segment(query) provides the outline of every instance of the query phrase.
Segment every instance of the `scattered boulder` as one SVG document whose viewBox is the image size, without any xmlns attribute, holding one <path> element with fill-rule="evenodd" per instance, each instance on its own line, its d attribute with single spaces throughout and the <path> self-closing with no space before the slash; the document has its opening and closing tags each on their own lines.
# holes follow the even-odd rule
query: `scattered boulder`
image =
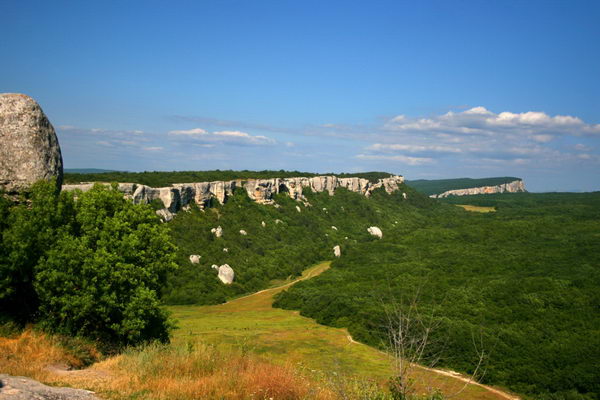
<svg viewBox="0 0 600 400">
<path fill-rule="evenodd" d="M 214 264 L 210 267 L 213 269 L 218 270 L 219 268 L 219 266 L 215 264 Z"/>
<path fill-rule="evenodd" d="M 338 230 L 337 227 L 333 226 L 331 226 L 331 230 L 332 229 L 337 231 Z"/>
<path fill-rule="evenodd" d="M 164 222 L 168 222 L 172 220 L 173 218 L 173 213 L 172 213 L 166 208 L 158 210 L 157 209 L 156 213 L 161 219 Z"/>
<path fill-rule="evenodd" d="M 248 233 L 244 230 L 240 230 L 239 233 L 244 236 L 248 235 L 246 234 Z"/>
<path fill-rule="evenodd" d="M 0 95 L 0 189 L 10 194 L 15 194 L 26 190 L 34 183 L 39 180 L 48 180 L 56 177 L 57 189 L 61 188 L 63 176 L 63 164 L 61 152 L 57 137 L 53 127 L 37 102 L 30 97 L 23 94 L 5 93 Z"/>
<path fill-rule="evenodd" d="M 199 264 L 201 256 L 199 255 L 191 255 L 190 254 L 189 259 L 192 264 Z"/>
<path fill-rule="evenodd" d="M 402 193 L 403 199 L 407 199 L 407 194 L 404 192 Z"/>
<path fill-rule="evenodd" d="M 218 267 L 218 278 L 225 284 L 230 284 L 233 282 L 235 274 L 233 269 L 227 264 L 225 264 Z"/>
<path fill-rule="evenodd" d="M 277 224 L 283 223 L 283 221 L 279 219 L 276 219 L 275 222 Z"/>
<path fill-rule="evenodd" d="M 228 248 L 223 248 L 223 252 L 227 252 L 226 253 L 229 251 Z"/>
<path fill-rule="evenodd" d="M 377 237 L 381 239 L 383 236 L 383 234 L 380 228 L 372 226 L 374 227 L 368 227 L 368 232 L 372 235 Z"/>
<path fill-rule="evenodd" d="M 337 245 L 333 248 L 334 254 L 335 257 L 340 257 L 341 255 L 341 249 L 339 245 Z"/>
<path fill-rule="evenodd" d="M 218 238 L 222 237 L 223 233 L 223 230 L 221 226 L 216 227 L 218 228 L 213 228 L 211 229 L 211 233 L 212 233 Z"/>
<path fill-rule="evenodd" d="M 301 210 L 299 206 L 296 206 L 296 209 L 300 214 Z"/>
<path fill-rule="evenodd" d="M 265 221 L 263 221 L 262 220 L 261 225 L 263 228 L 267 226 L 266 225 Z"/>
</svg>

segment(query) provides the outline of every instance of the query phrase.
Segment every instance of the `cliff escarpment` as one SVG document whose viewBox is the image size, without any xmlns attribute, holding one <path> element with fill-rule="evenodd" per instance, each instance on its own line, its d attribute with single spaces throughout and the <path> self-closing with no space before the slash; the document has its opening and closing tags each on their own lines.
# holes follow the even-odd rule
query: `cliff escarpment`
<svg viewBox="0 0 600 400">
<path fill-rule="evenodd" d="M 137 204 L 146 204 L 159 199 L 165 207 L 157 212 L 162 218 L 168 220 L 172 218 L 172 214 L 190 206 L 192 202 L 203 208 L 208 207 L 214 198 L 221 204 L 224 204 L 237 188 L 243 188 L 251 200 L 261 204 L 273 204 L 273 196 L 280 193 L 285 193 L 293 199 L 300 201 L 306 201 L 303 193 L 303 189 L 309 189 L 314 192 L 327 192 L 332 196 L 339 187 L 369 197 L 374 190 L 382 188 L 388 193 L 395 192 L 404 181 L 403 176 L 393 176 L 381 179 L 374 183 L 366 179 L 355 177 L 339 178 L 335 176 L 308 177 L 258 179 L 203 182 L 176 184 L 166 187 L 155 188 L 145 185 L 130 183 L 118 183 L 118 190 Z M 71 184 L 62 186 L 63 191 L 77 190 L 88 191 L 95 183 L 84 183 L 82 184 Z"/>
<path fill-rule="evenodd" d="M 497 185 L 477 187 L 461 189 L 449 190 L 439 194 L 433 194 L 428 197 L 435 198 L 444 198 L 450 196 L 458 196 L 473 195 L 484 194 L 505 193 L 505 192 L 509 193 L 526 192 L 524 184 L 522 180 L 516 180 L 514 181 Z"/>
</svg>

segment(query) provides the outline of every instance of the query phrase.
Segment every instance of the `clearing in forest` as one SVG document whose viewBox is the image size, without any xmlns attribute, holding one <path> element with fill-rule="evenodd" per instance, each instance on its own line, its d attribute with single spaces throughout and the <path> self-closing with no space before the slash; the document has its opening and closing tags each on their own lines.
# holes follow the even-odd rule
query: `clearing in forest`
<svg viewBox="0 0 600 400">
<path fill-rule="evenodd" d="M 174 333 L 173 341 L 177 344 L 199 340 L 220 346 L 230 346 L 245 352 L 257 353 L 276 363 L 291 364 L 316 373 L 343 375 L 384 382 L 392 375 L 391 363 L 387 355 L 372 347 L 353 341 L 347 330 L 320 325 L 313 320 L 302 316 L 296 311 L 277 309 L 272 307 L 274 295 L 286 289 L 298 281 L 311 278 L 320 274 L 329 268 L 331 262 L 323 262 L 304 271 L 303 275 L 296 280 L 218 305 L 208 306 L 174 306 L 170 307 L 179 328 Z M 423 391 L 429 387 L 440 387 L 444 393 L 454 393 L 465 386 L 464 379 L 432 370 L 417 369 L 415 380 L 425 382 L 419 386 Z M 514 399 L 509 395 L 481 385 L 469 384 L 458 396 L 462 399 Z"/>
</svg>

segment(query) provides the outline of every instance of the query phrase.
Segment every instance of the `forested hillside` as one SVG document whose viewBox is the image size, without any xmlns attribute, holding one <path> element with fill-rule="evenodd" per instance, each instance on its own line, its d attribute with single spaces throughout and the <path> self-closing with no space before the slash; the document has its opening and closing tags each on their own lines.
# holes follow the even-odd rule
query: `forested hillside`
<svg viewBox="0 0 600 400">
<path fill-rule="evenodd" d="M 494 186 L 519 180 L 521 178 L 513 177 L 494 177 L 492 178 L 478 178 L 480 179 L 465 178 L 432 180 L 407 180 L 406 183 L 409 186 L 426 195 L 439 194 L 449 190 L 463 189 L 487 186 Z"/>
<path fill-rule="evenodd" d="M 271 281 L 299 275 L 307 266 L 318 261 L 334 258 L 333 247 L 339 245 L 343 254 L 352 246 L 362 242 L 370 243 L 377 240 L 366 231 L 371 226 L 379 226 L 385 234 L 401 219 L 417 212 L 419 206 L 436 204 L 403 184 L 399 191 L 389 195 L 382 189 L 376 190 L 370 198 L 344 189 L 337 189 L 334 197 L 324 193 L 313 193 L 306 188 L 303 193 L 310 205 L 305 205 L 282 193 L 274 198 L 278 207 L 261 205 L 250 200 L 244 190 L 239 190 L 223 205 L 216 204 L 204 210 L 194 207 L 188 212 L 180 212 L 169 225 L 174 243 L 178 246 L 177 260 L 180 267 L 177 273 L 169 278 L 169 286 L 164 289 L 165 300 L 171 304 L 212 304 L 224 301 L 228 297 L 259 290 L 268 286 Z M 229 264 L 235 272 L 236 277 L 232 285 L 223 285 L 217 278 L 212 265 Z M 223 229 L 223 237 L 216 237 L 210 230 L 219 226 Z M 189 255 L 201 255 L 200 264 L 192 264 L 189 259 Z M 407 193 L 407 199 L 403 198 L 402 193 Z"/>
<path fill-rule="evenodd" d="M 416 298 L 421 312 L 433 316 L 439 327 L 432 335 L 428 355 L 441 354 L 440 365 L 469 372 L 476 363 L 475 343 L 487 352 L 484 381 L 506 386 L 539 399 L 599 399 L 600 389 L 600 193 L 578 194 L 531 194 L 525 193 L 477 196 L 452 200 L 464 203 L 497 207 L 497 212 L 482 214 L 444 206 L 411 210 L 393 217 L 400 223 L 388 227 L 382 240 L 358 243 L 348 248 L 343 256 L 332 264 L 332 268 L 316 279 L 300 283 L 280 296 L 275 305 L 283 308 L 300 309 L 301 313 L 324 324 L 348 328 L 356 339 L 380 347 L 386 342 L 387 324 L 383 306 Z"/>
</svg>

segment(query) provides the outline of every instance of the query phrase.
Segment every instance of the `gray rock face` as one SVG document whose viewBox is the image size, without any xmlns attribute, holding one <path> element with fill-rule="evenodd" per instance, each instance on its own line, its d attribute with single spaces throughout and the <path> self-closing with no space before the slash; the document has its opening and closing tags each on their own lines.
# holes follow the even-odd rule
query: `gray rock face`
<svg viewBox="0 0 600 400">
<path fill-rule="evenodd" d="M 485 194 L 503 193 L 507 192 L 511 193 L 522 192 L 526 192 L 524 184 L 522 180 L 517 180 L 511 182 L 498 185 L 494 186 L 487 186 L 463 189 L 450 190 L 439 194 L 430 195 L 429 197 L 436 198 L 444 198 L 452 195 L 457 196 Z"/>
<path fill-rule="evenodd" d="M 0 188 L 9 193 L 16 193 L 26 190 L 35 182 L 42 179 L 47 180 L 55 177 L 59 188 L 62 183 L 63 173 L 63 163 L 59 143 L 54 129 L 46 116 L 37 102 L 28 96 L 21 94 L 6 94 L 0 94 Z"/>
<path fill-rule="evenodd" d="M 235 276 L 234 271 L 228 264 L 225 264 L 218 267 L 218 278 L 225 284 L 231 284 L 233 281 Z"/>
<path fill-rule="evenodd" d="M 0 400 L 84 400 L 99 400 L 92 391 L 62 387 L 51 387 L 31 379 L 23 377 L 16 377 L 4 374 L 0 374 Z"/>
</svg>

